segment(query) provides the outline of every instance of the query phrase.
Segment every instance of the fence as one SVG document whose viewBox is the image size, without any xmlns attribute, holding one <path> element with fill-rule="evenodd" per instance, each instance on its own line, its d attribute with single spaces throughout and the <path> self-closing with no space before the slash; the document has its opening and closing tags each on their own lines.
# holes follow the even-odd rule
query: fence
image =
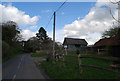
<svg viewBox="0 0 120 81">
<path fill-rule="evenodd" d="M 86 67 L 90 67 L 94 68 L 107 70 L 116 72 L 120 73 L 120 71 L 117 69 L 110 67 L 111 68 L 107 68 L 100 66 L 89 64 L 83 64 L 83 61 L 80 60 L 83 58 L 89 58 L 102 60 L 113 61 L 120 62 L 119 58 L 115 57 L 106 57 L 92 56 L 82 56 L 79 54 L 78 56 L 72 55 L 67 55 L 69 54 L 65 55 L 55 55 L 55 59 L 57 62 L 60 58 L 61 62 L 63 62 L 63 65 L 65 65 L 65 63 L 72 63 L 76 64 L 74 63 L 76 62 L 73 62 L 65 60 L 65 57 L 74 57 L 78 59 L 78 63 L 76 63 L 77 65 L 78 64 L 80 71 L 81 74 L 83 71 L 83 69 L 81 68 Z M 120 68 L 120 66 L 116 66 L 116 68 Z"/>
</svg>

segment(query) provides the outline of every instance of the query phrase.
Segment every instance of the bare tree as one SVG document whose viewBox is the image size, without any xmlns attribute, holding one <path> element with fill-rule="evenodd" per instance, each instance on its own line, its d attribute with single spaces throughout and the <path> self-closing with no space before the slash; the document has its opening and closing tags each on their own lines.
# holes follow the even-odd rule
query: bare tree
<svg viewBox="0 0 120 81">
<path fill-rule="evenodd" d="M 119 1 L 117 0 L 108 0 L 112 3 L 115 4 L 119 4 Z"/>
<path fill-rule="evenodd" d="M 120 11 L 120 1 L 116 0 L 113 1 L 109 0 L 112 4 L 117 4 L 118 6 L 117 10 L 118 8 L 118 19 L 117 19 L 113 16 L 111 8 L 109 6 L 110 13 L 113 19 L 117 22 L 118 22 L 119 25 L 120 21 L 119 15 Z"/>
</svg>

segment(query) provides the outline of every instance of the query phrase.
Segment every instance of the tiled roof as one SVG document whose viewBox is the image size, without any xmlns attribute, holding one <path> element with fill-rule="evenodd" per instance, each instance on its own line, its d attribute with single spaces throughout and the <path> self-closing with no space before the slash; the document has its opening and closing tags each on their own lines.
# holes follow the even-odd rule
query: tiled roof
<svg viewBox="0 0 120 81">
<path fill-rule="evenodd" d="M 101 39 L 93 45 L 96 47 L 101 46 L 113 45 L 111 46 L 120 46 L 120 30 L 119 28 L 117 35 L 114 37 Z"/>
</svg>

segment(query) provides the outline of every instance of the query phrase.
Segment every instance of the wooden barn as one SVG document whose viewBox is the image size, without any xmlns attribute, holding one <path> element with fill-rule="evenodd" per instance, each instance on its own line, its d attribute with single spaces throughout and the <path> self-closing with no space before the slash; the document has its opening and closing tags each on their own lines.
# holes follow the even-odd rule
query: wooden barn
<svg viewBox="0 0 120 81">
<path fill-rule="evenodd" d="M 94 44 L 94 49 L 97 54 L 108 54 L 108 52 L 111 46 L 111 38 L 105 38 L 101 39 L 97 42 Z"/>
<path fill-rule="evenodd" d="M 101 39 L 97 42 L 94 44 L 95 51 L 99 54 L 107 54 L 105 53 L 110 54 L 115 57 L 120 57 L 120 30 L 119 28 L 117 35 L 113 37 Z"/>
<path fill-rule="evenodd" d="M 65 38 L 63 44 L 63 46 L 67 46 L 67 50 L 72 51 L 77 51 L 75 50 L 80 49 L 87 46 L 88 43 L 87 43 L 85 39 L 71 38 Z"/>
</svg>

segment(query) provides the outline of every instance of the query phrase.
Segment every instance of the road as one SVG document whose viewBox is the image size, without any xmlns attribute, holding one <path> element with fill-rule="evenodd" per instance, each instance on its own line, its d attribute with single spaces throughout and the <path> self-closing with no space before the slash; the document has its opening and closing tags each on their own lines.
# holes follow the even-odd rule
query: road
<svg viewBox="0 0 120 81">
<path fill-rule="evenodd" d="M 5 79 L 13 79 L 11 80 L 20 79 L 46 79 L 46 78 L 42 73 L 42 71 L 38 68 L 36 66 L 29 54 L 22 54 L 20 55 L 19 55 L 10 60 L 3 64 L 2 69 L 3 73 L 2 71 L 2 78 Z"/>
</svg>

